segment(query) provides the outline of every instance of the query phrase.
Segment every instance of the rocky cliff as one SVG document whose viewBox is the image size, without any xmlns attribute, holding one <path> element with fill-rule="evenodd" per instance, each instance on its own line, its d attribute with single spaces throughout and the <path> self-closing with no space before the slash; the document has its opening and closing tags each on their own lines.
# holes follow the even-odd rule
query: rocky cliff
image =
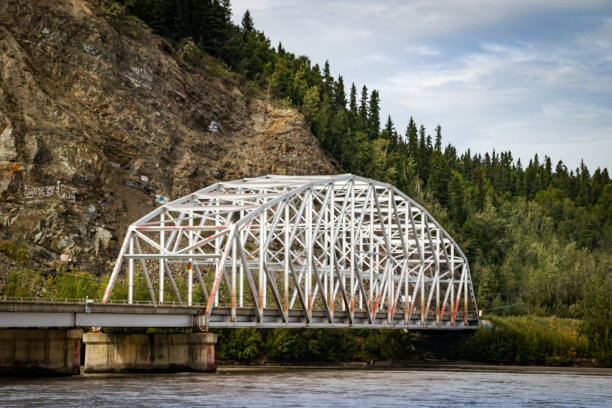
<svg viewBox="0 0 612 408">
<path fill-rule="evenodd" d="M 307 128 L 302 116 L 291 110 L 279 108 L 261 100 L 246 97 L 235 87 L 220 79 L 178 64 L 174 50 L 141 23 L 133 21 L 129 36 L 97 14 L 94 5 L 82 0 L 2 0 L 0 9 L 0 238 L 26 241 L 37 259 L 66 269 L 72 267 L 98 272 L 106 272 L 117 253 L 117 241 L 122 239 L 128 224 L 160 205 L 159 201 L 175 198 L 218 181 L 272 173 L 283 174 L 332 174 L 334 169 Z"/>
</svg>

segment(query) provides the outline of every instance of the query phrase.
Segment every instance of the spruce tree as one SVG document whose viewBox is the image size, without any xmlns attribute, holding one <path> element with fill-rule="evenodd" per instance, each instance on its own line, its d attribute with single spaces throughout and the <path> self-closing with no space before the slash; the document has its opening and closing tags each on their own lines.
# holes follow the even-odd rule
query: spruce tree
<svg viewBox="0 0 612 408">
<path fill-rule="evenodd" d="M 599 166 L 595 171 L 591 179 L 590 188 L 591 186 L 591 195 L 592 199 L 591 200 L 593 204 L 597 202 L 598 199 L 601 194 L 602 190 L 605 185 L 602 172 Z"/>
<path fill-rule="evenodd" d="M 397 142 L 396 137 L 396 133 L 395 131 L 393 122 L 389 114 L 384 129 L 381 133 L 381 137 L 390 141 L 391 142 L 391 146 L 395 146 Z"/>
<path fill-rule="evenodd" d="M 241 23 L 242 28 L 245 33 L 254 31 L 255 27 L 254 28 L 254 23 L 249 10 L 247 9 L 244 14 Z"/>
<path fill-rule="evenodd" d="M 484 209 L 484 205 L 486 200 L 486 194 L 485 181 L 482 169 L 482 167 L 478 167 L 475 171 L 474 174 L 475 188 L 473 194 L 473 202 L 475 207 L 478 211 L 482 211 Z"/>
<path fill-rule="evenodd" d="M 318 86 L 320 90 L 323 86 L 323 82 L 321 74 L 320 67 L 317 62 L 312 68 L 308 82 L 311 87 L 314 86 Z"/>
<path fill-rule="evenodd" d="M 380 104 L 379 94 L 377 90 L 373 90 L 370 98 L 369 105 L 368 128 L 368 133 L 370 140 L 374 140 L 379 137 L 380 129 L 380 111 L 379 102 Z"/>
<path fill-rule="evenodd" d="M 409 123 L 406 130 L 406 138 L 408 142 L 408 154 L 416 161 L 418 154 L 418 132 L 416 124 L 413 119 L 413 117 L 410 117 Z"/>
<path fill-rule="evenodd" d="M 542 184 L 542 188 L 545 189 L 552 183 L 552 165 L 550 157 L 546 156 L 545 157 L 545 161 L 543 173 Z"/>
<path fill-rule="evenodd" d="M 525 171 L 524 182 L 525 193 L 528 200 L 533 199 L 537 190 L 536 184 L 537 180 L 537 172 L 536 168 L 532 159 L 530 159 L 529 163 Z M 537 160 L 537 154 L 536 157 Z"/>
<path fill-rule="evenodd" d="M 516 180 L 515 178 L 516 184 L 516 194 L 520 196 L 526 196 L 525 186 L 524 179 L 524 171 L 522 165 L 520 157 L 517 161 L 516 168 Z"/>
<path fill-rule="evenodd" d="M 428 148 L 426 140 L 426 132 L 425 127 L 421 124 L 419 131 L 419 141 L 416 158 L 419 177 L 425 182 L 428 180 L 429 160 Z"/>
<path fill-rule="evenodd" d="M 368 130 L 368 91 L 366 86 L 364 85 L 362 89 L 360 103 L 358 113 L 358 130 L 365 132 Z"/>
<path fill-rule="evenodd" d="M 583 160 L 581 160 L 579 169 L 577 169 L 576 173 L 578 184 L 578 189 L 577 202 L 581 205 L 587 205 L 592 204 L 591 193 L 591 189 L 590 185 L 591 181 L 590 173 L 588 169 Z"/>
<path fill-rule="evenodd" d="M 552 181 L 553 187 L 557 188 L 563 191 L 567 191 L 569 183 L 569 177 L 568 170 L 564 163 L 560 160 L 557 164 L 555 169 L 555 173 Z"/>
<path fill-rule="evenodd" d="M 326 60 L 324 65 L 323 74 L 323 92 L 329 95 L 330 100 L 334 100 L 333 92 L 334 94 L 334 80 L 332 76 L 331 75 L 329 61 Z"/>
<path fill-rule="evenodd" d="M 437 152 L 441 152 L 442 135 L 441 134 L 441 126 L 438 124 L 435 130 L 436 130 L 435 145 L 434 150 Z"/>
<path fill-rule="evenodd" d="M 346 109 L 346 103 L 347 105 L 346 97 L 343 80 L 343 76 L 339 75 L 334 88 L 334 106 L 337 111 L 344 110 Z"/>
<path fill-rule="evenodd" d="M 463 226 L 467 219 L 467 212 L 465 207 L 466 187 L 464 180 L 460 173 L 454 170 L 451 175 L 449 184 L 448 203 L 449 213 L 451 218 L 457 226 Z"/>
<path fill-rule="evenodd" d="M 432 155 L 429 168 L 429 177 L 427 183 L 428 188 L 433 192 L 435 197 L 442 206 L 447 206 L 448 202 L 448 196 L 449 192 L 448 190 L 450 173 L 446 165 L 446 162 L 443 155 L 439 150 L 435 150 Z"/>
<path fill-rule="evenodd" d="M 358 130 L 358 111 L 356 97 L 356 87 L 354 83 L 352 83 L 350 92 L 349 105 L 349 126 L 351 130 Z"/>
</svg>

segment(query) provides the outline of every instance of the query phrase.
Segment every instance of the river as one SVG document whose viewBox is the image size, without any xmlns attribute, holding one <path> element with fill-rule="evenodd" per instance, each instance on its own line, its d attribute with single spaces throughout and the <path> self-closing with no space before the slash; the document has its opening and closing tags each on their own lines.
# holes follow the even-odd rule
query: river
<svg viewBox="0 0 612 408">
<path fill-rule="evenodd" d="M 0 407 L 40 406 L 71 407 L 112 407 L 116 406 L 145 407 L 192 407 L 196 406 L 233 407 L 291 406 L 296 407 L 383 407 L 388 406 L 451 407 L 510 407 L 519 406 L 542 407 L 612 407 L 612 376 L 611 372 L 583 371 L 578 372 L 457 370 L 375 369 L 252 368 L 222 368 L 215 374 L 196 374 L 192 373 L 143 375 L 87 375 L 59 378 L 33 379 L 14 379 L 0 378 Z"/>
</svg>

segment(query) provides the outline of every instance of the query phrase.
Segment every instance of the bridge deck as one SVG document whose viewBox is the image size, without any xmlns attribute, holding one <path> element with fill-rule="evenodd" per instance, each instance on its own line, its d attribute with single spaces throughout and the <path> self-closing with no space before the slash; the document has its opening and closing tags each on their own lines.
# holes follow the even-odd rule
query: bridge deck
<svg viewBox="0 0 612 408">
<path fill-rule="evenodd" d="M 421 322 L 421 315 L 413 314 L 407 322 L 404 315 L 397 314 L 392 322 L 387 322 L 387 312 L 378 312 L 374 321 L 369 323 L 366 312 L 354 312 L 352 325 L 347 311 L 335 311 L 331 322 L 325 311 L 313 311 L 311 321 L 307 322 L 304 312 L 300 310 L 290 310 L 288 323 L 283 322 L 280 311 L 273 309 L 265 309 L 262 321 L 257 321 L 257 316 L 253 308 L 237 308 L 236 317 L 232 322 L 230 307 L 216 307 L 206 320 L 204 305 L 185 306 L 173 305 L 133 304 L 70 302 L 50 302 L 7 300 L 0 302 L 0 328 L 67 327 L 126 327 L 141 328 L 145 327 L 172 328 L 198 327 L 203 328 L 245 328 L 249 327 L 266 328 L 367 328 L 425 330 L 472 330 L 478 328 L 478 317 L 468 317 L 468 325 L 463 324 L 463 318 L 457 320 L 456 325 L 452 326 L 444 317 L 438 326 L 433 318 Z"/>
</svg>

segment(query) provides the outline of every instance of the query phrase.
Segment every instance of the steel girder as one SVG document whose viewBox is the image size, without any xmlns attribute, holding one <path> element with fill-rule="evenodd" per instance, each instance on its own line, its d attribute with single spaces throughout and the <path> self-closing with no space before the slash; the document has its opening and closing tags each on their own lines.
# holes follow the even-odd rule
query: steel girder
<svg viewBox="0 0 612 408">
<path fill-rule="evenodd" d="M 164 205 L 132 224 L 128 230 L 102 301 L 108 302 L 122 270 L 127 270 L 128 303 L 134 302 L 135 274 L 142 274 L 149 298 L 154 303 L 173 301 L 194 306 L 194 293 L 203 301 L 205 326 L 228 327 L 281 327 L 286 326 L 423 328 L 478 327 L 479 319 L 467 258 L 452 238 L 423 207 L 391 185 L 347 174 L 334 176 L 269 176 L 218 183 Z"/>
</svg>

